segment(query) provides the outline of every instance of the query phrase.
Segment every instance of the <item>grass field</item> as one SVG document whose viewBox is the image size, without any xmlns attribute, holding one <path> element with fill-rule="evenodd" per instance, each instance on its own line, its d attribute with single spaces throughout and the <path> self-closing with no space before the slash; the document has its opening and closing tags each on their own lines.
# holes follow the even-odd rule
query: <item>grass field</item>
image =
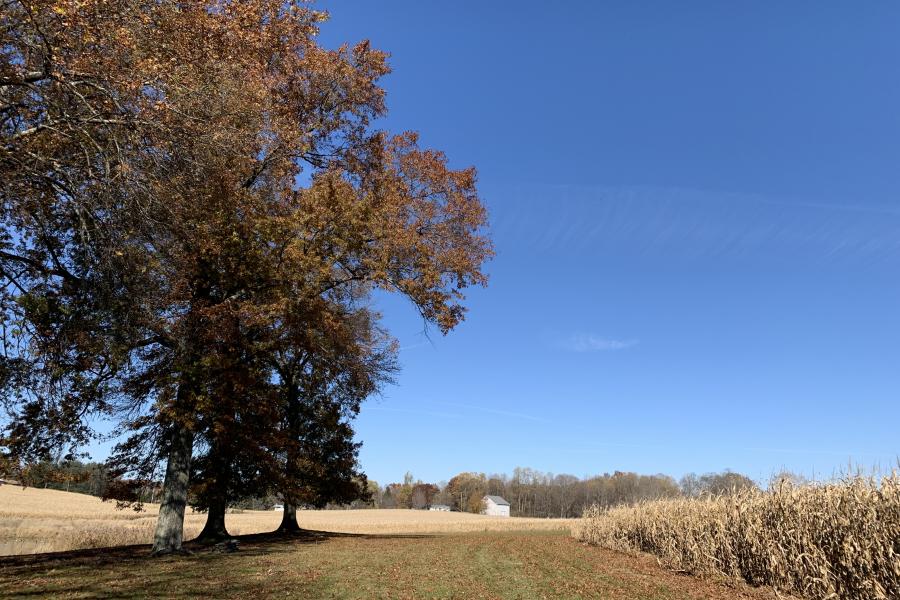
<svg viewBox="0 0 900 600">
<path fill-rule="evenodd" d="M 192 556 L 150 559 L 147 546 L 49 555 L 9 557 L 0 560 L 0 598 L 24 597 L 85 598 L 168 598 L 172 597 L 346 599 L 390 598 L 395 599 L 451 598 L 464 599 L 600 598 L 620 600 L 703 600 L 776 598 L 771 591 L 725 586 L 668 572 L 650 558 L 629 556 L 581 544 L 565 533 L 529 531 L 448 534 L 367 536 L 350 534 L 312 535 L 281 540 L 259 535 L 242 540 L 240 551 L 226 555 L 200 549 Z"/>
</svg>

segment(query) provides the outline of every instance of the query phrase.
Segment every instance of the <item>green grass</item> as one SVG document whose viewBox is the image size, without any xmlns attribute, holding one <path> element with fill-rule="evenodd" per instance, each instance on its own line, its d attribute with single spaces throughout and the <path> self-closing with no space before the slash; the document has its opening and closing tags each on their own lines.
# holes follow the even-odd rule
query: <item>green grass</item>
<svg viewBox="0 0 900 600">
<path fill-rule="evenodd" d="M 227 555 L 200 548 L 192 555 L 149 559 L 147 546 L 0 559 L 0 597 L 135 598 L 185 597 L 366 599 L 371 598 L 492 598 L 515 599 L 546 598 L 605 598 L 626 600 L 764 597 L 743 588 L 729 588 L 662 570 L 649 558 L 631 557 L 583 545 L 562 533 L 515 532 L 418 536 L 309 535 L 284 540 L 265 535 L 244 537 L 239 551 Z"/>
</svg>

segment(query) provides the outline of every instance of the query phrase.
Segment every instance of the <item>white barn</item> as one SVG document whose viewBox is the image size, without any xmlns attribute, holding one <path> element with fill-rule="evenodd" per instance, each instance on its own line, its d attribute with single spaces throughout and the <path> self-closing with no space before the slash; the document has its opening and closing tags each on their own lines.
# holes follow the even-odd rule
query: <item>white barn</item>
<svg viewBox="0 0 900 600">
<path fill-rule="evenodd" d="M 486 495 L 483 499 L 485 508 L 484 509 L 483 514 L 491 516 L 510 517 L 510 506 L 508 502 L 500 496 L 492 495 Z"/>
</svg>

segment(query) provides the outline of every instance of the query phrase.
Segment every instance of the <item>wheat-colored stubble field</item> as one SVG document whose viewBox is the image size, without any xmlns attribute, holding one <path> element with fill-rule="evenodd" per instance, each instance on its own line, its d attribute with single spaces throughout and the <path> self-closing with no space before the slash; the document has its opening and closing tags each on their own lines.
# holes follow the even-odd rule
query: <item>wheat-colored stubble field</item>
<svg viewBox="0 0 900 600">
<path fill-rule="evenodd" d="M 147 543 L 151 541 L 158 508 L 156 504 L 147 504 L 142 512 L 116 509 L 114 502 L 104 502 L 92 496 L 46 489 L 26 488 L 8 484 L 0 486 L 0 555 L 22 554 Z M 348 533 L 387 534 L 412 533 L 445 533 L 491 531 L 546 530 L 569 531 L 575 520 L 510 518 L 491 517 L 464 513 L 382 509 L 378 510 L 364 510 L 300 511 L 297 516 L 302 528 L 313 530 Z M 280 522 L 281 513 L 273 511 L 243 511 L 226 515 L 226 523 L 231 535 L 241 535 L 275 530 Z M 188 511 L 185 524 L 185 539 L 191 539 L 199 533 L 205 521 L 205 514 L 193 514 Z"/>
</svg>

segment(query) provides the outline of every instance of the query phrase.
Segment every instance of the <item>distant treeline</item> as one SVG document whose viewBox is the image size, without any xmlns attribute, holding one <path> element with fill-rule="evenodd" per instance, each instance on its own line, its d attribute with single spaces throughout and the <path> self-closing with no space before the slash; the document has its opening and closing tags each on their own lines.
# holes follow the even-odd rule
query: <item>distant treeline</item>
<svg viewBox="0 0 900 600">
<path fill-rule="evenodd" d="M 486 475 L 482 473 L 466 472 L 458 474 L 447 483 L 429 483 L 414 479 L 408 472 L 402 483 L 392 483 L 382 487 L 373 481 L 369 482 L 373 498 L 371 506 L 382 508 L 407 508 L 420 509 L 439 504 L 447 505 L 453 510 L 477 513 L 482 509 L 482 498 L 487 494 L 500 496 L 509 501 L 511 516 L 554 518 L 569 518 L 580 517 L 584 509 L 593 505 L 608 507 L 633 504 L 645 500 L 709 494 L 717 495 L 758 487 L 749 477 L 729 471 L 701 475 L 689 474 L 678 481 L 667 475 L 640 475 L 635 473 L 618 471 L 581 479 L 573 475 L 545 473 L 528 468 L 516 468 L 512 475 Z"/>
<path fill-rule="evenodd" d="M 479 513 L 482 509 L 482 499 L 487 494 L 500 496 L 509 501 L 511 516 L 550 518 L 579 518 L 584 509 L 593 505 L 604 507 L 631 505 L 641 501 L 665 498 L 694 497 L 706 494 L 718 495 L 759 487 L 748 476 L 729 471 L 699 475 L 691 473 L 678 480 L 664 474 L 646 475 L 620 471 L 584 478 L 571 475 L 546 473 L 528 468 L 516 468 L 512 475 L 487 475 L 483 473 L 463 472 L 445 482 L 435 483 L 423 482 L 407 472 L 402 483 L 391 483 L 383 486 L 369 479 L 368 488 L 372 498 L 368 501 L 356 501 L 348 505 L 329 505 L 331 509 L 354 508 L 396 508 L 425 509 L 435 505 L 445 505 L 456 511 Z M 110 479 L 103 463 L 72 461 L 40 463 L 29 468 L 22 483 L 29 486 L 62 490 L 104 497 L 108 495 L 115 497 L 114 489 L 120 482 Z M 276 496 L 268 494 L 257 498 L 250 498 L 232 504 L 232 508 L 268 510 L 281 500 Z M 145 502 L 155 502 L 161 489 L 155 484 L 143 490 L 141 500 Z M 779 477 L 797 477 L 790 474 L 780 474 Z"/>
<path fill-rule="evenodd" d="M 102 497 L 107 493 L 109 479 L 106 466 L 102 463 L 90 462 L 86 463 L 76 460 L 58 462 L 44 461 L 30 466 L 22 474 L 20 483 L 26 486 L 60 490 L 86 494 Z"/>
<path fill-rule="evenodd" d="M 146 485 L 135 487 L 132 482 L 111 476 L 107 465 L 103 463 L 69 460 L 67 461 L 43 461 L 30 466 L 21 473 L 21 481 L 15 482 L 25 486 L 79 493 L 115 500 L 119 497 L 123 488 L 127 488 L 134 496 L 131 500 L 153 503 L 158 502 L 162 491 L 162 482 L 157 481 Z M 282 500 L 271 493 L 257 498 L 249 497 L 230 504 L 231 508 L 254 510 L 270 510 Z M 196 492 L 192 489 L 188 495 L 192 505 L 196 500 Z"/>
</svg>

